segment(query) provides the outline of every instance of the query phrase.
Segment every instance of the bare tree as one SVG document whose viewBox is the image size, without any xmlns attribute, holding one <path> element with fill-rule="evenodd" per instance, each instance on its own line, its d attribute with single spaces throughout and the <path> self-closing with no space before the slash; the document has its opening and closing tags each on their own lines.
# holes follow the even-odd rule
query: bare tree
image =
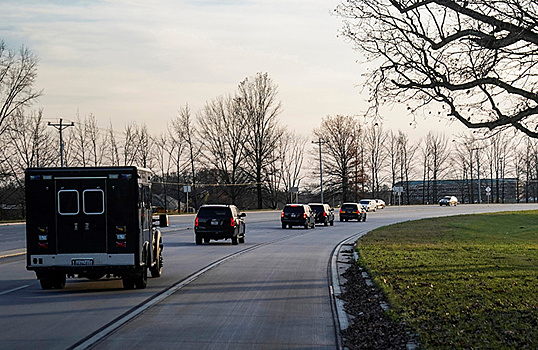
<svg viewBox="0 0 538 350">
<path fill-rule="evenodd" d="M 360 124 L 356 118 L 352 116 L 335 115 L 337 116 L 328 116 L 322 120 L 321 126 L 313 131 L 314 136 L 327 142 L 323 145 L 322 152 L 325 155 L 323 164 L 324 170 L 327 174 L 327 188 L 332 191 L 341 193 L 341 197 L 342 203 L 352 199 L 352 194 L 350 190 L 350 183 L 357 158 L 358 153 L 356 149 L 361 131 Z"/>
<path fill-rule="evenodd" d="M 302 172 L 302 167 L 304 159 L 304 150 L 306 142 L 306 139 L 295 134 L 295 132 L 285 131 L 279 143 L 280 162 L 279 163 L 280 167 L 279 172 L 281 175 L 285 193 L 289 194 L 288 195 L 285 202 L 293 202 L 293 196 L 291 189 L 295 187 L 298 188 L 302 179 L 304 178 L 304 174 Z"/>
<path fill-rule="evenodd" d="M 119 166 L 121 162 L 120 159 L 120 147 L 117 141 L 116 136 L 111 123 L 110 124 L 106 132 L 105 141 L 104 139 L 104 144 L 108 146 L 105 152 L 108 164 L 115 166 Z"/>
<path fill-rule="evenodd" d="M 217 170 L 218 177 L 217 181 L 225 185 L 224 189 L 230 197 L 232 203 L 237 204 L 239 193 L 244 192 L 245 186 L 237 186 L 246 180 L 246 175 L 243 168 L 244 164 L 245 146 L 248 135 L 246 124 L 247 120 L 241 112 L 238 100 L 231 96 L 218 97 L 207 103 L 204 109 L 199 115 L 198 119 L 200 135 L 204 142 L 207 151 L 203 153 L 204 158 Z"/>
<path fill-rule="evenodd" d="M 382 181 L 381 174 L 387 155 L 385 147 L 385 142 L 387 138 L 387 133 L 383 130 L 382 125 L 378 123 L 374 123 L 371 127 L 366 128 L 365 137 L 365 141 L 368 153 L 368 164 L 370 168 L 371 176 L 370 180 L 371 182 L 371 194 L 373 198 L 377 198 L 380 190 L 380 184 Z"/>
<path fill-rule="evenodd" d="M 42 110 L 25 115 L 20 109 L 9 119 L 9 124 L 6 129 L 7 143 L 3 153 L 3 160 L 8 163 L 13 172 L 13 176 L 20 178 L 25 169 L 29 167 L 44 167 L 52 165 L 55 159 L 54 155 L 55 151 L 52 141 L 53 137 L 46 127 L 42 120 Z"/>
<path fill-rule="evenodd" d="M 0 188 L 10 184 L 15 189 L 8 197 L 17 193 L 24 193 L 24 169 L 31 167 L 43 167 L 50 166 L 54 163 L 56 153 L 52 142 L 53 136 L 42 120 L 42 110 L 25 114 L 19 109 L 9 118 L 9 122 L 6 126 L 6 132 L 0 136 L 0 140 L 6 141 L 1 145 L 4 152 L 0 152 Z M 24 206 L 23 200 L 23 196 L 20 203 Z M 5 198 L 0 198 L 1 202 Z"/>
<path fill-rule="evenodd" d="M 35 91 L 33 88 L 37 74 L 37 67 L 38 59 L 29 49 L 23 46 L 18 52 L 10 51 L 6 46 L 3 40 L 0 40 L 0 135 L 5 131 L 7 120 L 15 115 L 15 113 L 33 104 L 41 94 L 41 91 Z"/>
<path fill-rule="evenodd" d="M 513 127 L 534 138 L 538 137 L 538 76 L 536 72 L 538 65 L 538 10 L 535 1 L 525 0 L 361 0 L 351 0 L 340 3 L 336 11 L 345 21 L 343 33 L 366 58 L 370 62 L 375 61 L 377 65 L 368 75 L 367 86 L 371 88 L 372 113 L 377 114 L 381 105 L 393 103 L 407 103 L 411 112 L 421 108 L 430 109 L 433 102 L 441 104 L 445 111 L 438 110 L 438 115 L 456 119 L 468 128 L 479 129 L 489 129 Z"/>
<path fill-rule="evenodd" d="M 407 204 L 410 204 L 410 188 L 409 183 L 410 175 L 413 169 L 415 154 L 419 146 L 410 144 L 409 139 L 407 135 L 400 130 L 398 133 L 398 146 L 400 154 L 399 158 L 400 164 L 399 166 L 400 170 L 400 181 L 405 184 L 405 192 L 406 200 Z"/>
<path fill-rule="evenodd" d="M 177 137 L 181 139 L 181 142 L 185 144 L 188 155 L 188 160 L 190 169 L 191 177 L 190 183 L 192 183 L 192 190 L 193 196 L 191 197 L 194 202 L 194 206 L 198 208 L 198 199 L 196 187 L 197 164 L 201 155 L 202 145 L 203 145 L 196 128 L 194 122 L 189 106 L 185 104 L 185 107 L 179 110 L 179 114 L 172 121 L 172 126 Z"/>
<path fill-rule="evenodd" d="M 454 172 L 459 173 L 459 178 L 463 183 L 460 188 L 462 204 L 467 198 L 468 203 L 474 203 L 474 195 L 475 193 L 473 183 L 473 172 L 475 168 L 473 161 L 476 148 L 476 139 L 471 133 L 466 135 L 463 135 L 453 140 L 454 146 L 454 151 L 452 155 L 453 167 Z"/>
<path fill-rule="evenodd" d="M 256 182 L 257 204 L 258 208 L 263 208 L 263 203 L 262 190 L 263 186 L 265 170 L 271 163 L 275 161 L 274 156 L 278 153 L 274 152 L 278 139 L 281 137 L 282 129 L 279 125 L 277 118 L 282 109 L 281 104 L 277 99 L 278 88 L 277 87 L 267 73 L 258 73 L 253 77 L 246 78 L 238 85 L 237 99 L 240 104 L 242 112 L 247 121 L 247 125 L 249 136 L 246 143 L 246 156 L 252 170 L 252 177 Z"/>
<path fill-rule="evenodd" d="M 437 180 L 442 177 L 443 173 L 446 169 L 446 162 L 449 157 L 449 144 L 447 141 L 446 135 L 438 133 L 429 132 L 426 137 L 426 142 L 428 151 L 429 163 L 432 176 L 432 202 L 438 200 L 437 185 Z"/>
</svg>

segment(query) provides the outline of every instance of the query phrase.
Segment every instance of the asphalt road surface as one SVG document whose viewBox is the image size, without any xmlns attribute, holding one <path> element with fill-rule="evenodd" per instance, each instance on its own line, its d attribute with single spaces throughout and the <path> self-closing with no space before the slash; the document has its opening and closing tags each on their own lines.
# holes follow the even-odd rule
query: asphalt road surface
<svg viewBox="0 0 538 350">
<path fill-rule="evenodd" d="M 123 290 L 121 280 L 103 280 L 69 279 L 63 290 L 42 290 L 33 272 L 26 271 L 24 255 L 24 225 L 0 225 L 0 349 L 61 349 L 74 348 L 117 349 L 142 348 L 199 349 L 335 349 L 339 347 L 328 279 L 332 251 L 338 243 L 349 237 L 390 223 L 427 217 L 510 210 L 538 209 L 538 204 L 514 204 L 509 205 L 460 205 L 456 207 L 423 206 L 393 207 L 368 214 L 366 222 L 339 222 L 337 214 L 335 226 L 320 226 L 307 230 L 303 228 L 281 229 L 278 211 L 247 213 L 246 243 L 233 246 L 230 241 L 220 241 L 200 246 L 195 245 L 192 227 L 194 215 L 175 216 L 170 218 L 171 227 L 163 229 L 165 265 L 162 278 L 148 278 L 148 288 L 141 290 Z"/>
</svg>

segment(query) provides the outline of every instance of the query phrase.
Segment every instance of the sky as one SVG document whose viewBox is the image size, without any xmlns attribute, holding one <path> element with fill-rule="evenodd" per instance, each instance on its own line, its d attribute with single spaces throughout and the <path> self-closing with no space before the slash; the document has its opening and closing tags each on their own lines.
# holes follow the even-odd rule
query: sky
<svg viewBox="0 0 538 350">
<path fill-rule="evenodd" d="M 207 102 L 221 95 L 234 93 L 239 82 L 260 72 L 267 72 L 278 87 L 278 98 L 282 103 L 281 123 L 301 135 L 307 136 L 318 127 L 325 116 L 337 114 L 363 116 L 367 106 L 367 96 L 362 93 L 362 75 L 365 71 L 364 60 L 349 41 L 338 35 L 343 20 L 332 13 L 339 1 L 333 0 L 155 0 L 113 0 L 108 1 L 73 0 L 40 1 L 0 0 L 0 37 L 10 49 L 17 49 L 24 45 L 39 57 L 38 76 L 35 87 L 43 90 L 43 95 L 33 107 L 43 109 L 45 120 L 76 120 L 77 113 L 82 117 L 93 113 L 102 129 L 111 124 L 115 130 L 122 130 L 128 122 L 144 123 L 152 133 L 162 133 L 181 108 L 188 104 L 192 112 L 200 111 Z M 445 131 L 449 137 L 462 132 L 463 127 L 434 119 L 418 117 L 416 125 L 403 107 L 383 111 L 384 129 L 401 130 L 409 134 L 412 140 L 422 137 L 430 130 Z"/>
</svg>

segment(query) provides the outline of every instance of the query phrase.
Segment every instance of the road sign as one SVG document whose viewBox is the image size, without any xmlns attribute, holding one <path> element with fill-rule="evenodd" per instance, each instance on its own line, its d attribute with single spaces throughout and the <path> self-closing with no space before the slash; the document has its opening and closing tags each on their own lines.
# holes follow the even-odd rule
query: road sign
<svg viewBox="0 0 538 350">
<path fill-rule="evenodd" d="M 184 193 L 188 193 L 191 192 L 191 187 L 190 185 L 187 185 L 183 186 L 183 191 Z"/>
<path fill-rule="evenodd" d="M 399 186 L 395 186 L 394 188 L 393 186 L 393 192 L 396 193 L 402 193 L 404 192 L 404 188 Z"/>
<path fill-rule="evenodd" d="M 485 191 L 486 191 L 488 195 L 491 191 L 491 189 L 488 185 L 488 187 L 486 187 Z"/>
</svg>

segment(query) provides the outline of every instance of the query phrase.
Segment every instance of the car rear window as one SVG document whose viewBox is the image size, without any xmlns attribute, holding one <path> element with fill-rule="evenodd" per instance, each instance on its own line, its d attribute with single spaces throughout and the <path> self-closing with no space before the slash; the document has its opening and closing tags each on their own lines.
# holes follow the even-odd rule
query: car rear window
<svg viewBox="0 0 538 350">
<path fill-rule="evenodd" d="M 314 211 L 319 212 L 323 212 L 324 210 L 324 209 L 323 205 L 310 205 L 310 206 Z"/>
<path fill-rule="evenodd" d="M 302 206 L 285 206 L 284 208 L 284 212 L 287 213 L 303 213 L 304 211 L 304 207 Z"/>
<path fill-rule="evenodd" d="M 220 207 L 201 207 L 198 213 L 198 217 L 202 217 L 203 218 L 207 217 L 216 218 L 226 218 L 231 216 L 230 208 Z"/>
<path fill-rule="evenodd" d="M 361 200 L 360 203 L 361 204 L 365 205 L 369 205 L 370 203 L 370 201 L 368 200 Z"/>
<path fill-rule="evenodd" d="M 343 205 L 342 205 L 341 209 L 346 210 L 352 209 L 350 210 L 356 210 L 357 208 L 357 206 L 353 204 L 345 204 Z"/>
</svg>

